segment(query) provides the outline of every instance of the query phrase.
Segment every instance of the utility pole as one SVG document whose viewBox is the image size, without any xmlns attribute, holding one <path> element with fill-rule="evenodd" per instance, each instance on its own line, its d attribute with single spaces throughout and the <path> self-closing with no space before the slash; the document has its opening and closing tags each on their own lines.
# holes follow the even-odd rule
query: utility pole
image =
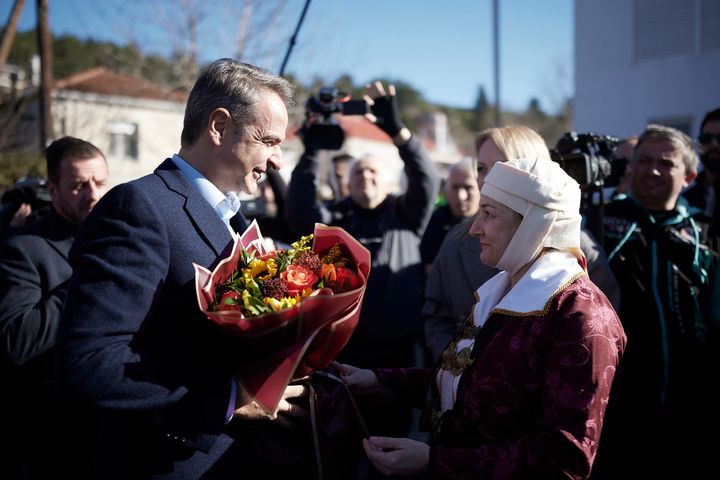
<svg viewBox="0 0 720 480">
<path fill-rule="evenodd" d="M 15 0 L 14 6 L 9 18 L 1 41 L 0 42 L 0 67 L 4 66 L 10 53 L 16 31 L 18 20 L 24 4 L 24 0 Z"/>
<path fill-rule="evenodd" d="M 493 0 L 493 26 L 494 68 L 494 74 L 495 118 L 495 126 L 500 128 L 501 124 L 500 86 L 500 61 L 499 30 L 499 0 Z"/>
<path fill-rule="evenodd" d="M 52 40 L 49 28 L 48 17 L 48 9 L 47 0 L 37 0 L 37 25 L 38 49 L 40 53 L 41 67 L 41 79 L 39 100 L 40 126 L 40 132 L 39 145 L 41 154 L 43 153 L 48 144 L 54 137 L 51 107 L 51 95 L 53 84 L 53 75 L 52 71 L 53 65 Z"/>
</svg>

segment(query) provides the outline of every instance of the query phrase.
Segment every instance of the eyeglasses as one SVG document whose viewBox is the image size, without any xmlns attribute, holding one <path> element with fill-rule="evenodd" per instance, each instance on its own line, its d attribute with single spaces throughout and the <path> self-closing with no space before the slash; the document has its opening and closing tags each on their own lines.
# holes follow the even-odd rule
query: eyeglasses
<svg viewBox="0 0 720 480">
<path fill-rule="evenodd" d="M 711 143 L 713 139 L 720 145 L 720 134 L 703 133 L 698 136 L 698 140 L 700 144 L 705 145 L 707 145 Z"/>
</svg>

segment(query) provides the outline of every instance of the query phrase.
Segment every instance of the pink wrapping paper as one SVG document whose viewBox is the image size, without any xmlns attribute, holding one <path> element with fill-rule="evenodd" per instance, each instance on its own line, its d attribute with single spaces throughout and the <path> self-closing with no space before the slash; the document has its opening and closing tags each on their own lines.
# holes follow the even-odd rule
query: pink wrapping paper
<svg viewBox="0 0 720 480">
<path fill-rule="evenodd" d="M 253 221 L 246 231 L 236 239 L 231 254 L 219 262 L 212 272 L 194 263 L 196 276 L 195 280 L 198 305 L 208 318 L 227 331 L 258 343 L 257 351 L 262 352 L 255 361 L 243 363 L 239 368 L 238 377 L 243 386 L 259 405 L 271 413 L 275 411 L 286 387 L 292 380 L 300 378 L 315 370 L 327 367 L 348 342 L 357 324 L 370 267 L 370 252 L 343 229 L 316 223 L 312 250 L 321 255 L 338 242 L 347 248 L 354 260 L 362 285 L 354 290 L 336 294 L 327 288 L 317 290 L 293 307 L 276 312 L 253 317 L 244 317 L 240 311 L 209 311 L 215 300 L 215 286 L 230 278 L 237 265 L 242 245 L 248 252 L 257 251 L 258 255 L 267 254 L 257 222 Z"/>
</svg>

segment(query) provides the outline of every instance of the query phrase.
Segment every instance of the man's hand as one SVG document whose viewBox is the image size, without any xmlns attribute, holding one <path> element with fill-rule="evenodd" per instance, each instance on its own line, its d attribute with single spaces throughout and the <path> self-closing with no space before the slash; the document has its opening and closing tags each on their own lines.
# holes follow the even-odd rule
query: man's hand
<svg viewBox="0 0 720 480">
<path fill-rule="evenodd" d="M 305 396 L 307 392 L 306 386 L 300 385 L 290 385 L 286 388 L 275 412 L 268 412 L 252 399 L 240 382 L 237 382 L 237 397 L 233 417 L 245 420 L 265 420 L 272 421 L 282 426 L 292 426 L 292 418 L 305 418 L 308 414 L 307 410 L 296 403 L 291 399 L 299 399 Z"/>
<path fill-rule="evenodd" d="M 380 81 L 376 81 L 366 86 L 367 95 L 363 96 L 365 100 L 370 106 L 372 114 L 367 117 L 389 135 L 395 142 L 401 141 L 406 142 L 410 138 L 410 133 L 400 119 L 396 98 L 396 90 L 394 85 L 389 84 L 387 94 L 385 89 Z"/>
<path fill-rule="evenodd" d="M 22 203 L 14 214 L 12 218 L 9 223 L 9 227 L 14 228 L 18 228 L 26 225 L 28 217 L 32 214 L 32 208 L 30 204 L 26 203 Z"/>
<path fill-rule="evenodd" d="M 416 475 L 425 472 L 429 466 L 430 452 L 430 446 L 424 443 L 406 438 L 374 437 L 362 440 L 364 449 L 368 458 L 379 472 L 385 475 Z"/>
</svg>

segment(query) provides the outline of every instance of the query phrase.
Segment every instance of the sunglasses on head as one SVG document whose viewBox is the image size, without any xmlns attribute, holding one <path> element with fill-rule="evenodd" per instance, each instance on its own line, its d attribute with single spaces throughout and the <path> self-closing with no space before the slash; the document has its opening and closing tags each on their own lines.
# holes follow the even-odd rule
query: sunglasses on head
<svg viewBox="0 0 720 480">
<path fill-rule="evenodd" d="M 713 139 L 715 139 L 716 143 L 720 144 L 720 134 L 701 133 L 698 137 L 699 144 L 706 145 L 710 144 Z"/>
</svg>

